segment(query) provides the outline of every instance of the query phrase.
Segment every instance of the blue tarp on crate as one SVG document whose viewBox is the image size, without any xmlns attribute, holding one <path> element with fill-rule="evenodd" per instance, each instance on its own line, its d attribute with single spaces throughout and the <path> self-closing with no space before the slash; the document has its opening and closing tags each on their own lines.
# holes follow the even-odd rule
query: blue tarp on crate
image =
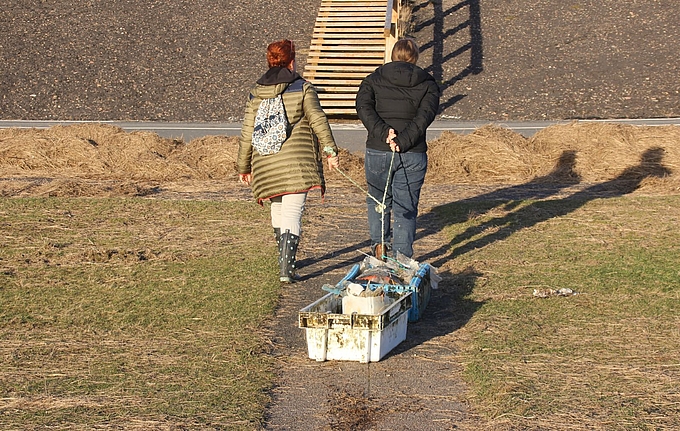
<svg viewBox="0 0 680 431">
<path fill-rule="evenodd" d="M 431 297 L 431 290 L 436 287 L 439 279 L 435 269 L 427 263 L 419 263 L 411 259 L 399 256 L 395 259 L 390 259 L 386 262 L 367 256 L 361 264 L 354 265 L 342 279 L 334 286 L 324 285 L 322 289 L 344 296 L 346 287 L 351 283 L 361 284 L 366 289 L 380 288 L 387 293 L 395 293 L 412 292 L 412 304 L 408 318 L 409 322 L 415 322 L 421 319 Z M 382 282 L 373 283 L 363 278 L 364 275 L 376 270 L 393 275 L 388 283 Z"/>
</svg>

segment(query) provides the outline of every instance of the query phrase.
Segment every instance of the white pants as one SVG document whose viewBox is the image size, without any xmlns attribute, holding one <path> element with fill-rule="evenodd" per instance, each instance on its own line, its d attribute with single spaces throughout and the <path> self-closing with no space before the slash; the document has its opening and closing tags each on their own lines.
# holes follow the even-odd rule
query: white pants
<svg viewBox="0 0 680 431">
<path fill-rule="evenodd" d="M 279 228 L 282 234 L 289 230 L 291 234 L 300 236 L 301 232 L 301 223 L 302 215 L 304 211 L 307 194 L 305 191 L 304 193 L 288 194 L 272 198 L 271 200 L 271 213 L 272 227 Z"/>
</svg>

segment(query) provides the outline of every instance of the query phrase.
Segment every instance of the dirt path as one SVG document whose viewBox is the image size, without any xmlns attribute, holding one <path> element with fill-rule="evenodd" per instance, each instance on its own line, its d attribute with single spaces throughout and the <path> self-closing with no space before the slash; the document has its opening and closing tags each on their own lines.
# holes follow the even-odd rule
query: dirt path
<svg viewBox="0 0 680 431">
<path fill-rule="evenodd" d="M 455 305 L 461 300 L 461 285 L 445 278 L 438 290 L 434 291 L 430 304 L 420 322 L 408 324 L 407 339 L 379 362 L 364 364 L 348 361 L 317 362 L 308 358 L 303 330 L 297 327 L 297 311 L 325 294 L 321 287 L 325 282 L 336 283 L 369 249 L 364 196 L 346 189 L 330 189 L 325 205 L 318 199 L 310 199 L 306 213 L 301 258 L 303 281 L 285 289 L 272 328 L 274 335 L 274 354 L 278 362 L 280 373 L 267 414 L 265 430 L 295 430 L 303 426 L 311 430 L 394 430 L 412 429 L 425 430 L 474 429 L 476 420 L 464 405 L 465 387 L 461 377 L 462 367 L 457 357 L 456 331 L 470 318 Z M 421 201 L 420 237 L 425 237 L 415 243 L 416 256 L 423 255 L 442 246 L 444 240 L 438 232 L 436 217 L 429 210 L 443 201 L 426 188 Z M 449 200 L 466 196 L 448 196 Z"/>
</svg>

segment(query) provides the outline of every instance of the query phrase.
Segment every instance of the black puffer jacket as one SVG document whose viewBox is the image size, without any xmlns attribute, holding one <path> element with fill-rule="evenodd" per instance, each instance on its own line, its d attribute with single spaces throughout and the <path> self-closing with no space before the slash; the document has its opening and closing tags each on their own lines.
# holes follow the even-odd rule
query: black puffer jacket
<svg viewBox="0 0 680 431">
<path fill-rule="evenodd" d="M 440 89 L 432 76 L 416 65 L 401 61 L 394 61 L 381 66 L 363 80 L 356 97 L 356 109 L 359 117 L 368 131 L 366 148 L 390 152 L 386 139 L 390 128 L 394 129 L 398 135 L 395 139 L 402 152 L 423 152 L 427 151 L 426 138 L 426 129 L 434 120 L 439 108 Z"/>
</svg>

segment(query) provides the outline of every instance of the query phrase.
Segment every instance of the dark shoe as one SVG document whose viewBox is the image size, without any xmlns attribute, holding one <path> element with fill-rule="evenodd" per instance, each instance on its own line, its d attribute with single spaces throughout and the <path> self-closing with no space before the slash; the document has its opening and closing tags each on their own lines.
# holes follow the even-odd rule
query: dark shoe
<svg viewBox="0 0 680 431">
<path fill-rule="evenodd" d="M 298 235 L 291 234 L 287 229 L 286 232 L 281 235 L 281 239 L 279 243 L 279 249 L 280 281 L 283 283 L 293 283 L 297 278 L 295 273 L 296 255 L 300 239 Z"/>
</svg>

